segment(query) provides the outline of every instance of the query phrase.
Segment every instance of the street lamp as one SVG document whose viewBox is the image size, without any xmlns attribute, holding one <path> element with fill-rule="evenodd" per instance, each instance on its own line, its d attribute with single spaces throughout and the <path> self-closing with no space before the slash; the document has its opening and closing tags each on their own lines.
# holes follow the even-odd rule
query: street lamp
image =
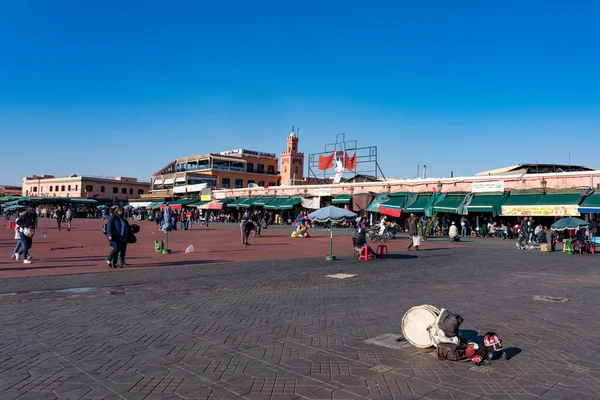
<svg viewBox="0 0 600 400">
<path fill-rule="evenodd" d="M 547 180 L 546 182 L 545 178 L 541 178 L 543 179 L 540 181 L 541 189 L 542 187 L 542 191 L 545 195 L 546 191 L 547 185 Z"/>
</svg>

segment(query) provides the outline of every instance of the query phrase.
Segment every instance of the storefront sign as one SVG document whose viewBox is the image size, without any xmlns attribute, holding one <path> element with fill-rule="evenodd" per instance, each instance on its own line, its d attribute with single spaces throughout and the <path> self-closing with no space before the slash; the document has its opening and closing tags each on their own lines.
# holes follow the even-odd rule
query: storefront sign
<svg viewBox="0 0 600 400">
<path fill-rule="evenodd" d="M 489 182 L 472 182 L 472 193 L 496 192 L 504 192 L 504 181 L 493 181 Z"/>
<path fill-rule="evenodd" d="M 548 206 L 502 206 L 502 216 L 579 216 L 578 205 L 566 206 L 554 206 L 550 205 Z"/>
<path fill-rule="evenodd" d="M 173 192 L 176 193 L 190 193 L 201 192 L 204 188 L 208 187 L 207 186 L 206 182 L 201 184 L 182 186 L 176 186 L 173 188 Z"/>
<path fill-rule="evenodd" d="M 207 195 L 201 195 L 201 196 L 200 200 L 203 201 L 211 201 L 211 197 L 213 197 L 209 194 Z"/>
<path fill-rule="evenodd" d="M 214 195 L 215 195 L 215 199 L 225 199 L 226 197 L 226 193 L 224 192 L 215 192 Z"/>
<path fill-rule="evenodd" d="M 331 196 L 331 188 L 318 188 L 313 190 L 315 191 L 313 192 L 314 196 Z"/>
<path fill-rule="evenodd" d="M 267 153 L 250 150 L 242 149 L 233 149 L 235 150 L 231 150 L 217 153 L 220 155 L 244 155 L 257 156 L 275 158 L 276 156 L 275 154 L 271 153 Z"/>
</svg>

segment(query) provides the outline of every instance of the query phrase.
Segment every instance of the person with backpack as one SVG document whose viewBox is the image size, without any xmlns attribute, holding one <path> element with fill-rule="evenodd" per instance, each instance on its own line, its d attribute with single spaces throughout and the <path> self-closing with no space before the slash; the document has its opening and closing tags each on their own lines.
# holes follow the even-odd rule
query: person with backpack
<svg viewBox="0 0 600 400">
<path fill-rule="evenodd" d="M 106 260 L 107 266 L 110 268 L 123 268 L 126 264 L 125 259 L 128 237 L 130 230 L 128 222 L 124 217 L 124 209 L 120 207 L 117 207 L 108 219 L 106 226 L 106 235 L 112 249 Z M 116 263 L 120 255 L 120 264 Z"/>
</svg>

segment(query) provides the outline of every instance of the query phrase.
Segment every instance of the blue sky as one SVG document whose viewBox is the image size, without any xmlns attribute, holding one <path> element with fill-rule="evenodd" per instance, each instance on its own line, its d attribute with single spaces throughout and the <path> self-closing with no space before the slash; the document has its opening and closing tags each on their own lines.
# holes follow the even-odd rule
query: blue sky
<svg viewBox="0 0 600 400">
<path fill-rule="evenodd" d="M 4 145 L 0 166 L 0 184 L 17 184 L 24 175 L 47 173 L 58 175 L 83 174 L 111 176 L 124 175 L 145 179 L 176 157 L 243 147 L 280 153 L 292 124 L 301 125 L 301 149 L 306 153 L 319 152 L 342 131 L 361 146 L 378 145 L 380 162 L 386 176 L 413 177 L 418 164 L 427 164 L 429 176 L 467 175 L 520 162 L 567 162 L 570 149 L 572 163 L 600 167 L 595 150 L 600 127 L 600 1 L 430 1 L 426 2 L 382 1 L 373 3 L 332 1 L 283 2 L 279 1 L 65 1 L 0 1 L 0 134 Z"/>
</svg>

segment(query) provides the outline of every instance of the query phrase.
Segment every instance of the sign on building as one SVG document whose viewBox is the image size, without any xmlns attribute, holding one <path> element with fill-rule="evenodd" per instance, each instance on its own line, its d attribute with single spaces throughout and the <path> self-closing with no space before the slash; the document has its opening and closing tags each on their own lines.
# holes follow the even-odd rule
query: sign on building
<svg viewBox="0 0 600 400">
<path fill-rule="evenodd" d="M 498 192 L 504 192 L 504 181 L 491 181 L 487 182 L 472 182 L 472 193 Z"/>
<path fill-rule="evenodd" d="M 331 188 L 317 188 L 315 189 L 314 190 L 314 196 L 331 196 Z"/>
</svg>

